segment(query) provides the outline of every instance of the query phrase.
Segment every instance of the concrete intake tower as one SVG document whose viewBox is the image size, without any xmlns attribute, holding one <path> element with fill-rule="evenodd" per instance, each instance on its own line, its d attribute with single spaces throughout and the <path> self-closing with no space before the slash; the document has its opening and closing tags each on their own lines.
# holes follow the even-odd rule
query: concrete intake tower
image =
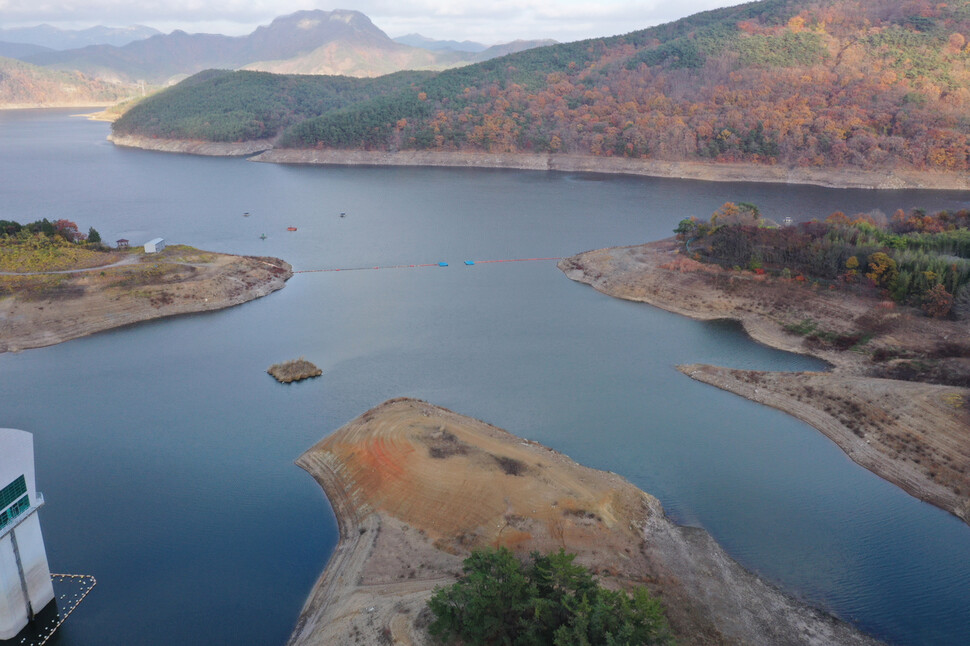
<svg viewBox="0 0 970 646">
<path fill-rule="evenodd" d="M 0 640 L 10 639 L 18 634 L 55 596 L 37 511 L 44 503 L 43 496 L 36 492 L 32 433 L 17 430 L 0 428 Z"/>
</svg>

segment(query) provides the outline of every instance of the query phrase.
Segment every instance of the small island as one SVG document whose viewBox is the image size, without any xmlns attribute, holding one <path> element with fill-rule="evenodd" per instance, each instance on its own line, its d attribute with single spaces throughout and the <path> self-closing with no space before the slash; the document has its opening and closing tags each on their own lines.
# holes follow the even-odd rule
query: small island
<svg viewBox="0 0 970 646">
<path fill-rule="evenodd" d="M 273 365 L 266 371 L 281 383 L 289 383 L 315 377 L 322 375 L 322 370 L 312 363 L 301 357 L 302 358 L 287 361 Z"/>
<path fill-rule="evenodd" d="M 114 249 L 106 247 L 93 227 L 83 235 L 76 224 L 67 220 L 43 220 L 25 225 L 9 221 L 0 221 L 0 352 L 15 351 L 46 346 L 125 325 L 173 315 L 221 309 L 253 300 L 282 288 L 293 273 L 289 264 L 277 258 L 239 256 L 202 251 L 185 245 L 170 245 L 155 253 L 146 253 L 142 247 Z"/>
<path fill-rule="evenodd" d="M 678 228 L 678 237 L 642 245 L 589 251 L 561 261 L 559 267 L 569 277 L 615 297 L 648 303 L 698 320 L 732 319 L 740 322 L 753 339 L 774 348 L 813 356 L 832 364 L 828 372 L 779 373 L 697 365 L 678 366 L 690 377 L 784 411 L 808 423 L 836 442 L 851 459 L 917 497 L 970 522 L 970 266 L 966 241 L 970 212 L 930 214 L 897 212 L 889 222 L 877 222 L 864 214 L 851 219 L 839 212 L 824 221 L 778 228 L 763 220 L 752 205 L 725 204 L 709 223 L 685 219 Z"/>
<path fill-rule="evenodd" d="M 341 536 L 326 569 L 306 601 L 288 645 L 349 644 L 431 644 L 427 631 L 430 615 L 426 605 L 435 588 L 454 583 L 461 571 L 463 558 L 483 547 L 505 547 L 518 556 L 567 550 L 606 587 L 619 590 L 641 585 L 662 602 L 677 644 L 877 644 L 844 622 L 789 597 L 740 567 L 701 529 L 676 526 L 666 518 L 661 503 L 618 475 L 581 466 L 560 453 L 490 425 L 415 399 L 394 399 L 364 413 L 304 453 L 296 462 L 316 479 L 330 499 Z"/>
</svg>

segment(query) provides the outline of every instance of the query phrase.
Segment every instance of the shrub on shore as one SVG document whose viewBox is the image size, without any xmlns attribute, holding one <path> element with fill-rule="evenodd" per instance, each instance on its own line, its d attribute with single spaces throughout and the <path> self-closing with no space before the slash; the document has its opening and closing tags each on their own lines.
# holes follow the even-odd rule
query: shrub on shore
<svg viewBox="0 0 970 646">
<path fill-rule="evenodd" d="M 586 568 L 572 563 L 576 556 L 563 551 L 547 555 L 532 553 L 530 560 L 523 564 L 506 548 L 475 551 L 463 564 L 464 577 L 451 586 L 437 590 L 428 605 L 435 617 L 429 629 L 432 635 L 444 639 L 458 639 L 469 645 L 506 644 L 512 646 L 534 646 L 543 645 L 566 646 L 576 644 L 630 646 L 663 645 L 673 643 L 662 605 L 642 587 L 635 588 L 631 594 L 602 588 Z"/>
</svg>

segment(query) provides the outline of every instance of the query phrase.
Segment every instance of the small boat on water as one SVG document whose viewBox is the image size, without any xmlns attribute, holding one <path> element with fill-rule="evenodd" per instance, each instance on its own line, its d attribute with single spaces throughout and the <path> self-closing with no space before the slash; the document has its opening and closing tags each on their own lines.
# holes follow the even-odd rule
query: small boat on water
<svg viewBox="0 0 970 646">
<path fill-rule="evenodd" d="M 245 217 L 249 217 L 250 215 L 250 213 L 248 212 L 244 212 L 243 215 Z"/>
<path fill-rule="evenodd" d="M 346 216 L 346 212 L 341 212 L 340 215 L 341 219 L 342 218 Z"/>
<path fill-rule="evenodd" d="M 292 227 L 287 227 L 287 231 L 297 231 L 297 227 L 293 227 L 291 226 Z"/>
<path fill-rule="evenodd" d="M 265 240 L 267 237 L 265 233 L 263 233 L 262 235 L 261 233 L 260 239 Z"/>
</svg>

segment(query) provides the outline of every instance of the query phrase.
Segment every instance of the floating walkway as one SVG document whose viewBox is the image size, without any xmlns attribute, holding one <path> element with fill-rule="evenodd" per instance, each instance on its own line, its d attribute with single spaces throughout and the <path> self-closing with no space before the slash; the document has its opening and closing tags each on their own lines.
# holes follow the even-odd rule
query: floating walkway
<svg viewBox="0 0 970 646">
<path fill-rule="evenodd" d="M 295 270 L 293 274 L 308 273 L 316 273 L 350 271 L 372 270 L 389 269 L 400 269 L 430 267 L 449 267 L 448 262 L 440 261 L 442 262 L 418 264 L 406 264 L 387 266 L 376 266 L 321 269 Z M 465 260 L 463 265 L 470 266 L 492 263 L 505 263 L 562 260 L 562 257 L 546 257 L 542 258 L 501 259 L 489 260 Z"/>
<path fill-rule="evenodd" d="M 50 574 L 55 594 L 54 604 L 50 604 L 41 611 L 34 620 L 15 637 L 3 643 L 13 646 L 42 646 L 50 640 L 56 631 L 96 585 L 95 577 L 88 575 L 60 574 Z"/>
</svg>

